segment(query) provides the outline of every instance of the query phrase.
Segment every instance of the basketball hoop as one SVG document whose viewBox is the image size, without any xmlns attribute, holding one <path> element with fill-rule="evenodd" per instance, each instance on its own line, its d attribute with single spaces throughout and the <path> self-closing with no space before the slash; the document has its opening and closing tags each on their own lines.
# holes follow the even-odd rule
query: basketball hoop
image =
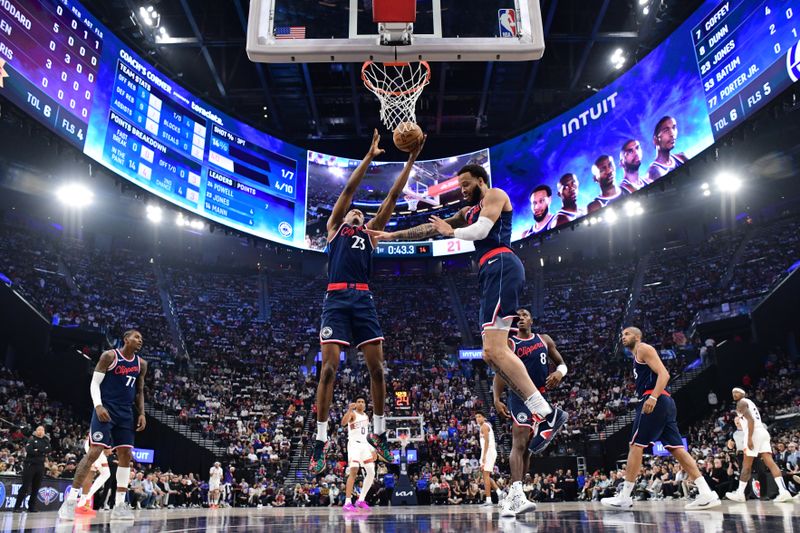
<svg viewBox="0 0 800 533">
<path fill-rule="evenodd" d="M 401 446 L 401 449 L 404 450 L 406 449 L 410 442 L 410 437 L 408 434 L 398 435 L 398 440 Z"/>
<path fill-rule="evenodd" d="M 429 84 L 431 75 L 429 64 L 425 60 L 413 63 L 403 62 L 378 63 L 371 61 L 366 61 L 362 67 L 362 79 L 366 88 L 377 96 L 381 105 L 380 114 L 381 122 L 392 132 L 401 124 L 416 124 L 415 107 L 424 87 Z"/>
<path fill-rule="evenodd" d="M 417 210 L 420 199 L 416 197 L 406 196 L 405 199 L 408 205 L 410 211 L 416 212 Z"/>
</svg>

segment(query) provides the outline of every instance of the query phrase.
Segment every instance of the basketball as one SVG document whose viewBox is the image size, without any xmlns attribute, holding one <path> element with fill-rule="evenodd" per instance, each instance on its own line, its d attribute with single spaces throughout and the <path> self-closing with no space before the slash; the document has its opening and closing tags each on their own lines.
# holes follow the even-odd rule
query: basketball
<svg viewBox="0 0 800 533">
<path fill-rule="evenodd" d="M 417 124 L 409 122 L 401 122 L 395 129 L 393 135 L 393 140 L 396 147 L 402 151 L 406 152 L 410 152 L 416 148 L 419 143 L 423 140 L 424 136 L 423 132 Z"/>
</svg>

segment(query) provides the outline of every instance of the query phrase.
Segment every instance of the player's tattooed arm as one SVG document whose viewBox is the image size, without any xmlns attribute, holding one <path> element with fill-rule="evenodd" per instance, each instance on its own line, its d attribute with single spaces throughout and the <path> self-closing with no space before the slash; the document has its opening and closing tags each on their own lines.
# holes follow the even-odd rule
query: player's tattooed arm
<svg viewBox="0 0 800 533">
<path fill-rule="evenodd" d="M 410 241 L 427 239 L 439 235 L 439 232 L 433 223 L 426 223 L 408 229 L 395 232 L 384 232 L 367 230 L 370 235 L 375 239 L 379 241 Z M 444 221 L 453 228 L 458 228 L 466 225 L 466 220 L 464 216 L 464 211 L 463 209 Z"/>
<path fill-rule="evenodd" d="M 512 391 L 519 397 L 523 399 L 527 398 L 527 396 L 519 387 L 515 385 L 514 381 L 500 368 L 490 363 L 490 365 L 495 371 L 497 375 L 501 377 Z"/>
</svg>

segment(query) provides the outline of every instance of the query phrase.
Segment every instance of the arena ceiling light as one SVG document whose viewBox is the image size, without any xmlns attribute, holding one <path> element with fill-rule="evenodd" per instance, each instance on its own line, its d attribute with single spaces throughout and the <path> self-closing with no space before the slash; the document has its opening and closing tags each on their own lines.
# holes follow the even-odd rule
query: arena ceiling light
<svg viewBox="0 0 800 533">
<path fill-rule="evenodd" d="M 612 225 L 618 220 L 618 216 L 614 209 L 609 207 L 605 211 L 605 218 L 606 222 L 610 225 Z"/>
<path fill-rule="evenodd" d="M 159 224 L 163 219 L 163 213 L 162 209 L 158 206 L 154 205 L 146 205 L 146 216 L 149 221 L 155 224 Z"/>
<path fill-rule="evenodd" d="M 631 217 L 643 215 L 644 210 L 640 202 L 636 201 L 630 200 L 623 205 L 623 209 L 627 217 Z"/>
<path fill-rule="evenodd" d="M 611 61 L 613 67 L 618 70 L 622 68 L 626 62 L 626 58 L 622 49 L 618 47 L 614 52 L 610 58 L 610 63 Z"/>
<path fill-rule="evenodd" d="M 146 26 L 154 28 L 158 28 L 160 25 L 160 15 L 155 9 L 153 5 L 148 6 L 141 6 L 138 11 L 138 17 Z"/>
<path fill-rule="evenodd" d="M 735 193 L 741 186 L 741 181 L 738 176 L 728 172 L 722 172 L 715 177 L 715 184 L 720 191 L 728 193 Z"/>
<path fill-rule="evenodd" d="M 82 208 L 91 204 L 94 198 L 94 194 L 89 188 L 82 184 L 78 183 L 70 183 L 62 186 L 56 191 L 56 195 L 61 203 L 68 207 L 75 208 Z"/>
</svg>

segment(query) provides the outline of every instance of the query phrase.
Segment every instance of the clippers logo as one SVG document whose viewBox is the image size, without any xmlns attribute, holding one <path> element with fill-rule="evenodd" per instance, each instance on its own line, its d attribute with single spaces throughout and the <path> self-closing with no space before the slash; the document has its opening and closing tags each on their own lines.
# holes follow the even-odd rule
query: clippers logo
<svg viewBox="0 0 800 533">
<path fill-rule="evenodd" d="M 45 505 L 49 505 L 59 499 L 59 491 L 52 487 L 45 487 L 38 490 L 37 499 Z"/>
<path fill-rule="evenodd" d="M 528 420 L 528 416 L 524 413 L 518 413 L 516 417 L 518 422 L 521 423 L 526 423 Z"/>
<path fill-rule="evenodd" d="M 321 336 L 323 339 L 327 339 L 331 337 L 333 332 L 331 327 L 324 327 L 321 331 Z"/>
<path fill-rule="evenodd" d="M 292 235 L 293 231 L 292 225 L 285 221 L 281 221 L 278 227 L 278 228 L 281 235 L 285 237 L 288 237 Z"/>
<path fill-rule="evenodd" d="M 517 37 L 517 28 L 516 13 L 514 9 L 498 9 L 499 33 L 499 37 Z"/>
<path fill-rule="evenodd" d="M 92 434 L 92 441 L 95 442 L 101 442 L 104 436 L 102 432 L 98 431 Z"/>
<path fill-rule="evenodd" d="M 133 367 L 117 366 L 114 370 L 114 374 L 126 376 L 133 373 L 137 373 L 141 370 L 138 365 Z"/>
</svg>

